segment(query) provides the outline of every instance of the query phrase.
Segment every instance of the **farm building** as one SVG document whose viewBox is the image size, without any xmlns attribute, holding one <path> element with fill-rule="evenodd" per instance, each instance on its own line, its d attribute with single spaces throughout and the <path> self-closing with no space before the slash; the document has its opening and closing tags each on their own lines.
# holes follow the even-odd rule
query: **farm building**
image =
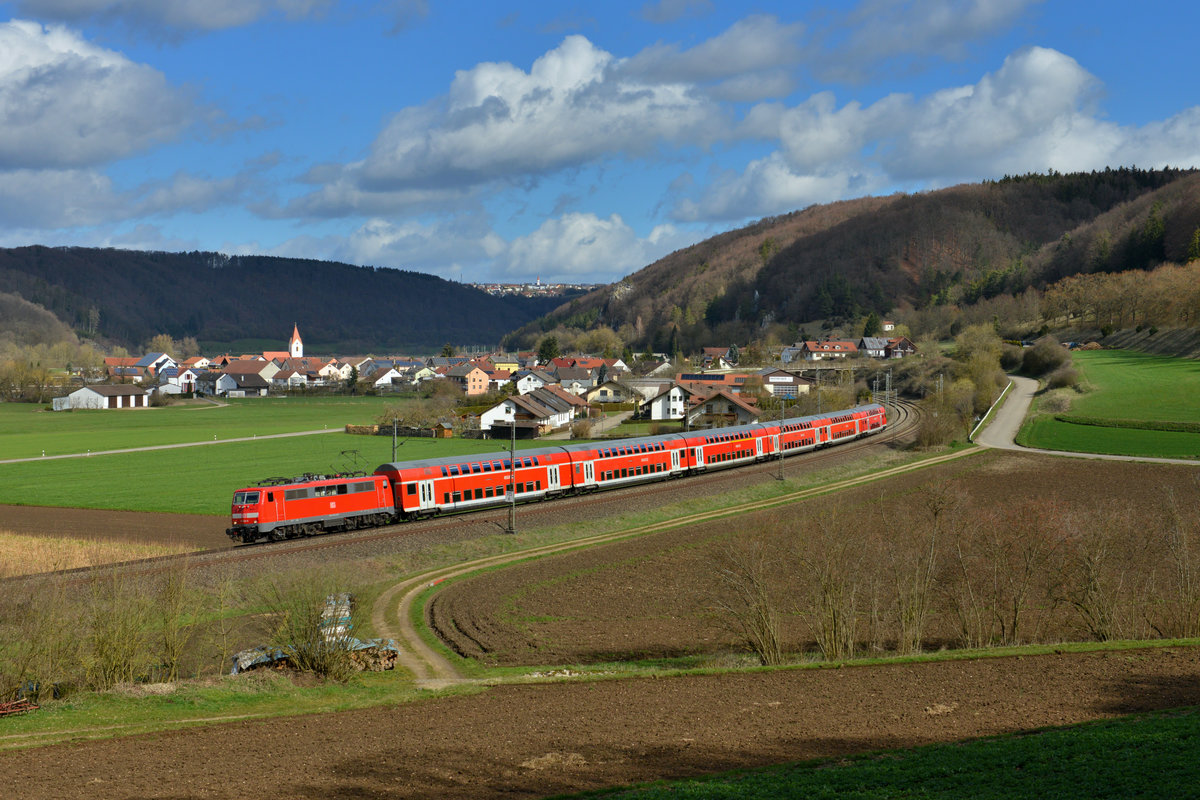
<svg viewBox="0 0 1200 800">
<path fill-rule="evenodd" d="M 98 384 L 81 388 L 68 395 L 71 409 L 101 409 L 144 408 L 148 406 L 148 395 L 146 389 L 133 385 Z"/>
</svg>

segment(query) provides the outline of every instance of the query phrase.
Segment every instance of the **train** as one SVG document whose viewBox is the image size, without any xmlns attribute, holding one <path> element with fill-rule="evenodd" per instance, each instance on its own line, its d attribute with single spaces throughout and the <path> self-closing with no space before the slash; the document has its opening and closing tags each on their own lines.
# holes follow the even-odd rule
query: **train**
<svg viewBox="0 0 1200 800">
<path fill-rule="evenodd" d="M 886 408 L 876 403 L 830 413 L 674 434 L 563 445 L 509 452 L 454 456 L 381 464 L 371 473 L 307 474 L 292 478 L 269 478 L 234 492 L 227 535 L 236 542 L 275 541 L 329 532 L 380 526 L 432 516 L 523 503 L 742 466 L 846 443 L 887 429 Z"/>
</svg>

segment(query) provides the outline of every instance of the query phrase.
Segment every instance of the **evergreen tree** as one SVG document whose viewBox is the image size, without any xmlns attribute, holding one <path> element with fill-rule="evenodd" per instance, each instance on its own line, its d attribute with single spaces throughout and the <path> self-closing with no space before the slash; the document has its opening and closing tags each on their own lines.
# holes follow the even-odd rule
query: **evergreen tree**
<svg viewBox="0 0 1200 800">
<path fill-rule="evenodd" d="M 867 317 L 864 324 L 862 337 L 875 337 L 879 335 L 882 329 L 880 318 L 876 312 L 872 311 Z"/>
<path fill-rule="evenodd" d="M 555 358 L 559 357 L 560 353 L 559 345 L 557 337 L 553 335 L 548 335 L 541 340 L 538 346 L 537 353 L 537 358 L 540 364 L 546 364 L 550 362 Z"/>
</svg>

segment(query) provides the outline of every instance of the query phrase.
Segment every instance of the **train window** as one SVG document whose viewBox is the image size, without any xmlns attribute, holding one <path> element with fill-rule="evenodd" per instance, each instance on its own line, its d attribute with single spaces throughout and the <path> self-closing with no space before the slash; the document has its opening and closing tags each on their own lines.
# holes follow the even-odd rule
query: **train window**
<svg viewBox="0 0 1200 800">
<path fill-rule="evenodd" d="M 260 493 L 256 491 L 252 492 L 235 492 L 232 503 L 235 505 L 254 505 L 258 503 L 260 498 Z"/>
<path fill-rule="evenodd" d="M 516 493 L 523 493 L 525 490 L 525 486 L 524 482 L 518 482 L 516 485 Z"/>
<path fill-rule="evenodd" d="M 448 475 L 448 470 L 446 466 L 442 466 L 441 469 L 443 477 L 447 477 Z"/>
<path fill-rule="evenodd" d="M 474 495 L 475 499 L 483 499 L 484 496 L 484 492 L 482 488 L 476 488 L 474 491 Z"/>
<path fill-rule="evenodd" d="M 449 493 L 444 493 L 443 500 L 443 504 L 449 505 L 451 501 L 451 497 Z"/>
<path fill-rule="evenodd" d="M 459 503 L 461 500 L 461 492 L 457 491 L 453 493 L 452 498 L 454 503 Z"/>
<path fill-rule="evenodd" d="M 622 468 L 620 472 L 620 477 L 624 478 L 629 476 L 628 475 L 628 469 L 626 468 Z"/>
<path fill-rule="evenodd" d="M 267 495 L 267 501 L 270 502 L 274 502 L 274 499 L 273 492 L 268 492 Z"/>
<path fill-rule="evenodd" d="M 485 498 L 491 498 L 495 496 L 495 492 L 493 487 L 489 486 L 485 488 Z"/>
<path fill-rule="evenodd" d="M 535 490 L 540 491 L 541 489 L 541 484 L 540 480 L 536 481 L 535 482 Z"/>
<path fill-rule="evenodd" d="M 493 469 L 490 462 L 484 462 L 481 466 L 483 472 L 489 472 Z"/>
<path fill-rule="evenodd" d="M 349 488 L 348 484 L 340 484 L 336 486 L 336 493 L 340 495 L 346 494 L 349 492 Z"/>
<path fill-rule="evenodd" d="M 406 485 L 406 494 L 413 495 L 417 493 L 417 487 L 415 483 L 411 483 Z"/>
<path fill-rule="evenodd" d="M 511 462 L 509 459 L 505 459 L 504 461 L 503 459 L 503 468 L 507 470 L 511 468 Z"/>
</svg>

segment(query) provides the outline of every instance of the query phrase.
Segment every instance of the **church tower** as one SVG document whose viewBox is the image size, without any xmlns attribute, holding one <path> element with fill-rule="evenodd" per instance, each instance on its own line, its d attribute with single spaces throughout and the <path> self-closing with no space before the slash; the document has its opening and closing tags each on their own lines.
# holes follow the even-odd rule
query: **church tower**
<svg viewBox="0 0 1200 800">
<path fill-rule="evenodd" d="M 294 329 L 289 344 L 289 350 L 291 358 L 303 358 L 303 344 L 298 332 L 298 328 L 294 323 Z"/>
</svg>

